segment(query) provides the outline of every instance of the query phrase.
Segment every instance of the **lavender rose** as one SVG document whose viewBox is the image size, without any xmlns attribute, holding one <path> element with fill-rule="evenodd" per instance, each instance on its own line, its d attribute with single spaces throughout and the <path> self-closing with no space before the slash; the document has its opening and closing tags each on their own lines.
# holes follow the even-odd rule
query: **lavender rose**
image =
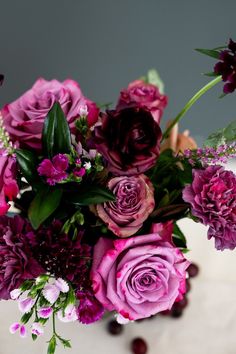
<svg viewBox="0 0 236 354">
<path fill-rule="evenodd" d="M 107 225 L 112 232 L 119 237 L 127 237 L 132 235 L 138 231 L 142 227 L 143 223 L 148 217 L 153 210 L 155 205 L 154 196 L 154 189 L 149 179 L 144 175 L 138 175 L 140 176 L 124 177 L 116 177 L 110 180 L 107 187 L 113 192 L 116 197 L 116 202 L 108 202 L 97 205 L 97 212 L 99 216 Z"/>
<path fill-rule="evenodd" d="M 93 284 L 93 289 L 96 297 L 107 310 L 119 312 L 118 321 L 124 323 L 129 320 L 135 320 L 148 317 L 171 308 L 175 301 L 182 299 L 186 290 L 185 288 L 186 270 L 189 264 L 179 249 L 173 246 L 169 241 L 170 237 L 164 231 L 166 226 L 160 224 L 159 231 L 148 235 L 138 236 L 126 239 L 111 240 L 104 238 L 100 238 L 94 249 L 94 258 L 91 273 L 91 277 Z"/>
<path fill-rule="evenodd" d="M 5 106 L 2 111 L 4 125 L 10 136 L 13 142 L 19 142 L 20 147 L 28 147 L 40 150 L 41 146 L 41 135 L 45 118 L 48 112 L 56 101 L 60 103 L 65 114 L 72 132 L 75 132 L 75 121 L 80 115 L 81 110 L 85 105 L 88 110 L 88 125 L 91 126 L 96 123 L 98 116 L 98 109 L 96 104 L 86 98 L 83 94 L 78 84 L 72 80 L 65 80 L 63 83 L 56 80 L 47 81 L 42 78 L 36 81 L 32 88 L 15 101 Z"/>
<path fill-rule="evenodd" d="M 27 279 L 35 278 L 46 271 L 44 270 L 33 257 L 28 243 L 27 242 L 27 235 L 32 232 L 28 223 L 23 220 L 20 216 L 16 216 L 13 218 L 9 218 L 5 216 L 1 216 L 0 219 L 0 299 L 10 299 L 10 292 L 18 287 Z"/>
<path fill-rule="evenodd" d="M 119 109 L 117 110 L 136 106 L 145 108 L 149 110 L 152 114 L 156 122 L 160 124 L 161 119 L 164 109 L 168 102 L 167 96 L 161 94 L 157 86 L 147 83 L 142 80 L 135 80 L 129 84 L 127 89 L 123 89 L 120 94 L 119 100 L 116 108 Z"/>
<path fill-rule="evenodd" d="M 107 114 L 102 115 L 102 125 L 96 127 L 95 130 L 95 139 L 94 139 L 97 149 L 107 161 L 109 171 L 116 175 L 133 175 L 143 173 L 153 166 L 159 156 L 160 150 L 161 131 L 159 126 L 155 121 L 151 113 L 145 109 L 136 107 L 115 111 L 107 111 Z"/>
<path fill-rule="evenodd" d="M 208 232 L 208 239 L 215 237 L 215 246 L 218 250 L 233 249 L 236 247 L 236 177 L 233 172 L 227 171 L 221 166 L 210 166 L 203 170 L 193 170 L 193 181 L 191 185 L 185 187 L 183 194 L 183 199 L 187 202 L 191 204 L 191 211 L 194 216 L 198 217 L 203 224 L 210 226 Z"/>
</svg>

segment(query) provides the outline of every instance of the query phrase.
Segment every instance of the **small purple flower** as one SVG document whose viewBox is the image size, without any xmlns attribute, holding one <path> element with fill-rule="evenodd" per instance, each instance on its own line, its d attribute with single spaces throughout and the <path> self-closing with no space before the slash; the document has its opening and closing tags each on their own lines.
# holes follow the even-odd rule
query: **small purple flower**
<svg viewBox="0 0 236 354">
<path fill-rule="evenodd" d="M 68 173 L 65 171 L 67 170 L 69 165 L 69 161 L 67 156 L 63 154 L 59 154 L 55 156 L 54 156 L 52 160 L 52 161 L 48 159 L 44 159 L 40 164 L 37 170 L 40 175 L 43 176 L 47 177 L 46 180 L 49 185 L 55 185 L 55 184 L 64 180 L 68 177 Z"/>
<path fill-rule="evenodd" d="M 26 327 L 25 326 L 20 324 L 21 323 L 15 322 L 17 323 L 13 323 L 10 327 L 9 330 L 11 334 L 14 334 L 19 330 L 21 338 L 25 338 L 27 335 Z"/>
<path fill-rule="evenodd" d="M 43 326 L 39 323 L 37 322 L 35 322 L 32 324 L 31 333 L 37 336 L 41 336 L 44 332 Z"/>
<path fill-rule="evenodd" d="M 45 319 L 49 318 L 52 314 L 53 310 L 52 307 L 41 307 L 43 308 L 39 308 L 37 312 L 38 312 L 39 317 Z"/>
<path fill-rule="evenodd" d="M 86 169 L 83 167 L 79 168 L 76 168 L 73 172 L 74 176 L 79 177 L 83 177 L 86 173 Z"/>
<path fill-rule="evenodd" d="M 78 318 L 76 308 L 73 304 L 71 304 L 67 306 L 64 311 L 62 310 L 60 310 L 57 314 L 59 320 L 66 323 L 69 322 L 73 322 L 77 320 Z"/>
<path fill-rule="evenodd" d="M 191 204 L 191 211 L 193 215 L 200 219 L 203 224 L 209 226 L 208 235 L 209 239 L 213 237 L 215 238 L 215 246 L 218 250 L 233 249 L 236 247 L 236 177 L 232 171 L 227 171 L 221 166 L 217 165 L 215 166 L 209 166 L 205 169 L 199 170 L 193 170 L 193 181 L 191 185 L 186 186 L 183 192 L 183 198 L 186 202 Z"/>
<path fill-rule="evenodd" d="M 20 300 L 18 304 L 18 305 L 20 312 L 25 313 L 29 313 L 34 305 L 35 303 L 35 299 L 33 299 L 29 297 L 30 298 L 23 299 L 25 300 Z"/>
</svg>

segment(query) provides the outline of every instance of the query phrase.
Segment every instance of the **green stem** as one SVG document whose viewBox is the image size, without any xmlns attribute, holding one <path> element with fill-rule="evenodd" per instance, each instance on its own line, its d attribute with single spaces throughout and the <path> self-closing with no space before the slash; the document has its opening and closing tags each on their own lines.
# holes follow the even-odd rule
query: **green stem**
<svg viewBox="0 0 236 354">
<path fill-rule="evenodd" d="M 167 138 L 170 132 L 174 125 L 178 123 L 183 117 L 195 102 L 205 93 L 213 87 L 222 80 L 222 77 L 221 76 L 217 76 L 216 78 L 211 81 L 202 88 L 191 98 L 180 112 L 176 117 L 171 123 L 170 125 L 163 134 L 162 141 Z"/>
<path fill-rule="evenodd" d="M 56 337 L 57 335 L 56 331 L 55 318 L 55 314 L 53 310 L 52 323 L 53 321 L 53 333 Z"/>
</svg>

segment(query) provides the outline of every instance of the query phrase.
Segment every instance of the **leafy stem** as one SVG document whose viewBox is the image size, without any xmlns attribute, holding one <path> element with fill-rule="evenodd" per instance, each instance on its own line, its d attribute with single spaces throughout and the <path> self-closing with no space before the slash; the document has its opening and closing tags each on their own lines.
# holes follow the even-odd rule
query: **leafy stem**
<svg viewBox="0 0 236 354">
<path fill-rule="evenodd" d="M 174 125 L 178 123 L 192 106 L 200 97 L 217 84 L 222 80 L 222 76 L 218 76 L 208 83 L 195 94 L 187 103 L 184 107 L 175 118 L 170 125 L 163 134 L 162 141 L 168 137 L 170 132 Z"/>
</svg>

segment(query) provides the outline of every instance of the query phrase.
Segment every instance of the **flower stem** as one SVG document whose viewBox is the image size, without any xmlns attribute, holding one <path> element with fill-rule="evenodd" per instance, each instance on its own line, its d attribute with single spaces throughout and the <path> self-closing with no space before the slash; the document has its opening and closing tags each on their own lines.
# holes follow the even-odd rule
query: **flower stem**
<svg viewBox="0 0 236 354">
<path fill-rule="evenodd" d="M 163 134 L 162 141 L 167 138 L 170 132 L 174 125 L 178 123 L 183 117 L 195 102 L 205 93 L 213 87 L 222 80 L 222 77 L 221 76 L 217 76 L 216 78 L 211 81 L 198 91 L 187 103 L 172 122 L 170 125 Z"/>
</svg>

